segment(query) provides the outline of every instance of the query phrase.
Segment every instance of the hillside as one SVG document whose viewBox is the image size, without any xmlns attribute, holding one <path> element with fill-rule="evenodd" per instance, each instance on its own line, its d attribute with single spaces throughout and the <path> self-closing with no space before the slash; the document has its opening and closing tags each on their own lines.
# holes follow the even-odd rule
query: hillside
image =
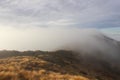
<svg viewBox="0 0 120 80">
<path fill-rule="evenodd" d="M 84 58 L 81 56 L 78 57 L 77 53 L 70 51 L 65 51 L 61 50 L 59 51 L 51 52 L 33 51 L 18 52 L 18 51 L 1 51 L 0 53 L 2 58 L 0 60 L 0 80 L 49 80 L 47 79 L 52 80 L 118 80 L 120 79 L 119 74 L 120 76 L 119 66 L 118 69 L 113 67 L 108 63 L 104 61 L 97 59 L 94 58 L 93 60 L 88 57 Z M 4 52 L 4 55 L 1 54 Z M 7 55 L 9 52 L 9 56 Z M 6 55 L 8 56 L 5 56 Z"/>
</svg>

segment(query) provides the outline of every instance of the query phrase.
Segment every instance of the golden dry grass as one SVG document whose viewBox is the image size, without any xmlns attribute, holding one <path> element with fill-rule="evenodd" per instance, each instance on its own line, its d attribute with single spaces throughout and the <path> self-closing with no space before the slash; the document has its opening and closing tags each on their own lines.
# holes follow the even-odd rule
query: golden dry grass
<svg viewBox="0 0 120 80">
<path fill-rule="evenodd" d="M 58 65 L 54 64 L 39 58 L 35 57 L 22 56 L 20 57 L 14 57 L 3 59 L 0 60 L 0 80 L 89 80 L 89 79 L 80 75 L 73 75 L 66 72 L 67 73 L 63 74 L 57 71 L 64 71 L 64 69 L 63 69 Z M 52 69 L 54 70 L 51 70 Z"/>
<path fill-rule="evenodd" d="M 15 51 L 10 51 L 4 52 L 3 50 L 1 57 L 3 59 L 0 59 L 0 80 L 120 80 L 119 73 L 118 69 L 110 68 L 110 65 L 105 62 L 94 59 L 94 61 L 86 57 L 85 60 L 84 60 L 82 56 L 77 56 L 76 53 L 75 53 L 71 51 L 65 51 L 61 50 L 61 51 L 50 52 L 34 51 L 21 52 Z M 4 53 L 4 57 L 3 55 Z M 89 60 L 86 60 L 87 59 Z"/>
</svg>

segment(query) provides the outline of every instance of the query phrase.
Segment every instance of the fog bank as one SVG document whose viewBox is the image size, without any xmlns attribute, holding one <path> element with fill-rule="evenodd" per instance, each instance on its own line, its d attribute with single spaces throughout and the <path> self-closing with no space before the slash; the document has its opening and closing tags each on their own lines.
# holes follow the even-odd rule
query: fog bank
<svg viewBox="0 0 120 80">
<path fill-rule="evenodd" d="M 87 56 L 87 55 L 91 56 L 95 58 L 99 58 L 103 60 L 110 61 L 114 62 L 114 63 L 119 61 L 120 55 L 120 43 L 108 37 L 99 31 L 95 29 L 83 29 L 62 27 L 61 28 L 55 27 L 46 27 L 48 28 L 39 27 L 21 28 L 7 27 L 1 28 L 0 26 L 0 46 L 1 50 L 5 49 L 10 50 L 17 50 L 21 51 L 32 50 L 52 51 L 59 50 L 70 50 L 76 52 L 81 54 L 79 55 L 83 55 Z"/>
<path fill-rule="evenodd" d="M 0 47 L 1 49 L 18 50 L 49 50 L 47 51 L 55 50 L 59 48 L 61 48 L 61 49 L 67 46 L 68 45 L 73 48 L 72 46 L 77 46 L 79 49 L 80 46 L 81 48 L 86 50 L 87 46 L 88 47 L 88 51 L 92 49 L 91 45 L 97 48 L 98 47 L 100 48 L 101 46 L 101 41 L 102 43 L 102 44 L 106 44 L 99 39 L 101 39 L 103 38 L 103 34 L 97 30 L 95 29 L 86 29 L 70 28 L 66 28 L 60 27 L 62 28 L 54 27 L 50 27 L 46 28 L 38 27 L 20 28 L 8 27 L 0 27 Z M 78 46 L 76 45 L 79 45 L 79 48 Z"/>
</svg>

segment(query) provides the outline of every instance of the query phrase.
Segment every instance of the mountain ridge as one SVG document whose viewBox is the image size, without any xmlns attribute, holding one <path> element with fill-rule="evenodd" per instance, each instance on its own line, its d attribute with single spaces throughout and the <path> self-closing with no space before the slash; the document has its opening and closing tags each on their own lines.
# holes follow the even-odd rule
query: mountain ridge
<svg viewBox="0 0 120 80">
<path fill-rule="evenodd" d="M 34 51 L 18 51 L 12 50 L 14 51 L 4 50 L 0 51 L 0 68 L 1 68 L 0 72 L 1 80 L 8 80 L 8 78 L 9 76 L 11 80 L 35 80 L 33 79 L 40 80 L 47 80 L 49 79 L 54 80 L 58 79 L 57 80 L 81 80 L 120 80 L 120 62 L 119 64 L 120 56 L 120 42 L 119 42 L 104 35 L 97 33 L 99 34 L 95 34 L 93 33 L 90 39 L 91 40 L 84 40 L 89 38 L 86 37 L 80 41 L 81 45 L 76 43 L 73 45 L 71 44 L 68 49 L 67 47 L 63 47 L 63 49 L 54 51 L 42 51 L 38 50 Z M 8 73 L 12 74 L 14 75 L 8 75 Z M 30 74 L 34 76 L 31 77 Z M 51 74 L 52 76 L 52 77 L 50 76 Z M 21 75 L 22 77 L 22 78 L 20 77 Z M 41 72 L 42 69 L 42 74 Z M 83 44 L 82 42 L 83 40 Z"/>
</svg>

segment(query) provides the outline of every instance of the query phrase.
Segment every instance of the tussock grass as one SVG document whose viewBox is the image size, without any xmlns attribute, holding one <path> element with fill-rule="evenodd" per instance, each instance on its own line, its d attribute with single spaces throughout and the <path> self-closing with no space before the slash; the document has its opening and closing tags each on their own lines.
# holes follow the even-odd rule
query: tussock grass
<svg viewBox="0 0 120 80">
<path fill-rule="evenodd" d="M 45 61 L 41 59 L 34 57 L 22 56 L 20 57 L 14 57 L 3 59 L 0 60 L 0 80 L 89 80 L 89 79 L 79 75 L 64 74 L 57 72 L 49 70 L 49 69 L 47 71 L 47 68 L 52 68 L 50 69 L 55 68 L 55 70 L 63 70 L 63 69 L 59 67 L 60 66 L 54 64 L 47 61 Z"/>
</svg>

